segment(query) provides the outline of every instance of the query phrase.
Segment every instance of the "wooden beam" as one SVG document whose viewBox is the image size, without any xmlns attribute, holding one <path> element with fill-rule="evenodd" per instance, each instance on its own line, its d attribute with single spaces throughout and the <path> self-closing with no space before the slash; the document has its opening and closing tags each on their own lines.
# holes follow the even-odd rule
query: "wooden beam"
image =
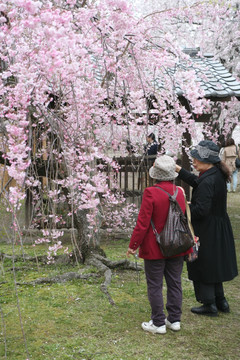
<svg viewBox="0 0 240 360">
<path fill-rule="evenodd" d="M 185 169 L 189 171 L 191 171 L 191 166 L 189 158 L 185 150 L 185 146 L 189 147 L 191 144 L 191 136 L 187 129 L 186 131 L 183 135 L 182 144 L 183 142 L 182 151 L 182 164 L 181 166 Z M 190 201 L 190 186 L 184 182 L 182 180 L 181 182 L 181 186 L 184 188 L 186 195 L 187 200 Z"/>
</svg>

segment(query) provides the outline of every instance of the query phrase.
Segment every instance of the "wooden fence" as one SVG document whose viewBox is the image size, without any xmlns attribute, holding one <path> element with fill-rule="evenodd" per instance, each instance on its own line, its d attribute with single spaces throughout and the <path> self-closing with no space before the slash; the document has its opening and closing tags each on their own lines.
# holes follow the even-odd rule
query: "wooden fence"
<svg viewBox="0 0 240 360">
<path fill-rule="evenodd" d="M 150 156 L 138 157 L 134 156 L 124 157 L 115 157 L 113 158 L 120 167 L 120 170 L 115 170 L 108 165 L 102 168 L 102 172 L 103 171 L 107 173 L 108 183 L 109 187 L 113 188 L 115 183 L 117 183 L 124 196 L 128 198 L 131 197 L 134 201 L 136 197 L 141 198 L 145 188 L 153 185 L 153 179 L 149 177 L 149 170 L 155 161 L 156 155 Z M 98 163 L 102 163 L 99 160 Z"/>
<path fill-rule="evenodd" d="M 149 169 L 153 164 L 157 156 L 153 155 L 154 156 L 137 157 L 133 156 L 127 157 L 114 157 L 114 160 L 119 164 L 120 168 L 118 171 L 114 171 L 108 164 L 102 170 L 107 173 L 109 187 L 113 189 L 113 184 L 117 182 L 121 191 L 126 198 L 129 198 L 129 201 L 140 204 L 142 199 L 143 192 L 145 188 L 153 185 L 154 181 L 149 175 Z M 183 186 L 180 181 L 181 180 L 176 179 L 175 184 Z M 97 162 L 101 164 L 101 161 Z"/>
<path fill-rule="evenodd" d="M 118 170 L 114 169 L 100 160 L 96 162 L 103 165 L 102 169 L 107 175 L 108 186 L 112 189 L 120 189 L 125 197 L 127 198 L 127 202 L 134 203 L 139 207 L 141 203 L 144 189 L 154 184 L 154 180 L 149 175 L 149 170 L 156 158 L 155 154 L 154 156 L 150 156 L 138 157 L 134 156 L 124 157 L 114 157 L 114 159 L 119 166 Z M 2 183 L 0 186 L 0 194 L 3 195 L 9 191 L 9 186 L 15 186 L 15 182 L 8 176 L 6 169 L 0 168 Z M 30 223 L 32 216 L 32 210 L 31 197 L 27 196 L 27 199 L 25 203 L 25 224 L 27 228 Z M 30 191 L 27 191 L 27 195 L 29 195 Z M 175 184 L 179 185 L 177 180 Z"/>
<path fill-rule="evenodd" d="M 133 157 L 115 158 L 115 160 L 121 167 L 118 173 L 115 175 L 118 181 L 120 189 L 121 189 L 125 197 L 131 197 L 134 199 L 137 195 L 137 197 L 142 196 L 144 189 L 149 186 L 153 186 L 153 179 L 149 175 L 149 169 L 153 164 L 155 160 L 156 156 L 146 156 L 144 157 Z"/>
</svg>

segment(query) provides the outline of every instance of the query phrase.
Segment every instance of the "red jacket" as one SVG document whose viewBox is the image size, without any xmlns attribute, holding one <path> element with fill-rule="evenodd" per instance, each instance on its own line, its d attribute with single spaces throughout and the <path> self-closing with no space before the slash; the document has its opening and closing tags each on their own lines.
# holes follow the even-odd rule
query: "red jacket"
<svg viewBox="0 0 240 360">
<path fill-rule="evenodd" d="M 151 260 L 164 258 L 156 241 L 156 236 L 154 235 L 151 223 L 151 217 L 158 233 L 162 231 L 168 214 L 169 206 L 169 196 L 155 186 L 159 186 L 172 195 L 174 194 L 176 187 L 171 181 L 162 181 L 152 187 L 149 187 L 144 190 L 142 202 L 136 225 L 132 234 L 129 246 L 131 249 L 136 250 L 139 246 L 139 257 Z M 184 195 L 181 189 L 178 189 L 177 200 L 184 213 L 185 211 L 185 202 Z M 176 256 L 182 256 L 193 251 L 191 249 Z"/>
</svg>

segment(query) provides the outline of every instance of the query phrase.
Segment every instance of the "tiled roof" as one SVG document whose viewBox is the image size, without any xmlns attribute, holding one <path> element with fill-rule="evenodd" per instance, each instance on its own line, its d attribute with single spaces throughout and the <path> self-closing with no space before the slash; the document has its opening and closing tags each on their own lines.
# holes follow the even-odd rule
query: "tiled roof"
<svg viewBox="0 0 240 360">
<path fill-rule="evenodd" d="M 189 54 L 192 62 L 192 66 L 196 73 L 199 82 L 201 87 L 205 93 L 205 97 L 218 101 L 229 100 L 229 98 L 234 97 L 238 98 L 240 101 L 240 82 L 236 80 L 228 70 L 222 65 L 220 61 L 214 59 L 213 54 L 206 54 L 202 57 L 197 56 L 196 52 L 195 52 L 190 49 L 184 49 L 184 52 Z M 183 92 L 178 87 L 177 92 L 179 96 L 183 95 Z M 189 69 L 189 65 L 185 67 Z"/>
<path fill-rule="evenodd" d="M 213 54 L 206 54 L 202 57 L 198 56 L 199 48 L 195 49 L 187 48 L 182 51 L 189 55 L 192 63 L 186 62 L 177 64 L 175 68 L 169 69 L 167 70 L 168 74 L 174 77 L 174 74 L 177 68 L 183 70 L 187 70 L 194 69 L 197 75 L 198 81 L 205 94 L 205 97 L 215 101 L 227 101 L 234 96 L 240 100 L 240 82 L 222 65 L 220 61 L 214 59 Z M 107 81 L 103 77 L 101 66 L 100 66 L 96 57 L 92 57 L 92 60 L 95 65 L 95 78 L 100 82 Z M 158 77 L 153 81 L 155 88 L 164 89 L 164 80 Z M 178 96 L 185 96 L 182 90 L 176 83 L 176 92 Z M 109 82 L 111 87 L 111 78 Z"/>
</svg>

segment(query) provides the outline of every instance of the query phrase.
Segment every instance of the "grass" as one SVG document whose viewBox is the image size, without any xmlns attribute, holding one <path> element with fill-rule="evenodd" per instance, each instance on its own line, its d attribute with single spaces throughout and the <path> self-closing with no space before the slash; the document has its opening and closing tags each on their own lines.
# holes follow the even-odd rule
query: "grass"
<svg viewBox="0 0 240 360">
<path fill-rule="evenodd" d="M 142 331 L 140 323 L 150 319 L 150 307 L 148 302 L 146 285 L 144 273 L 140 273 L 139 284 L 136 272 L 130 271 L 115 271 L 109 290 L 117 306 L 111 306 L 106 297 L 100 290 L 100 285 L 103 279 L 99 278 L 49 285 L 17 285 L 22 324 L 26 340 L 25 346 L 19 318 L 16 293 L 13 278 L 12 263 L 10 259 L 5 259 L 0 268 L 0 300 L 1 310 L 0 359 L 23 360 L 29 359 L 36 360 L 63 360 L 67 359 L 90 360 L 186 360 L 190 359 L 205 360 L 223 359 L 227 360 L 240 358 L 239 339 L 240 341 L 239 315 L 240 285 L 239 276 L 230 282 L 224 283 L 225 292 L 231 308 L 230 314 L 220 314 L 218 318 L 198 317 L 190 312 L 190 308 L 196 304 L 192 284 L 188 279 L 185 265 L 182 278 L 183 296 L 182 330 L 177 333 L 168 331 L 166 335 L 155 335 Z M 68 271 L 78 271 L 88 272 L 92 270 L 83 266 L 59 265 L 38 266 L 33 262 L 26 262 L 22 260 L 15 263 L 17 282 L 28 282 L 40 277 L 50 276 Z M 236 247 L 239 263 L 240 241 L 239 223 L 240 215 L 240 193 L 233 194 L 229 193 L 228 209 L 236 241 Z M 102 247 L 110 259 L 117 260 L 124 258 L 128 245 L 128 240 L 104 241 Z M 11 254 L 12 250 L 10 245 L 0 244 L 0 251 Z M 29 245 L 24 245 L 24 252 L 33 256 L 33 248 Z M 38 254 L 45 254 L 46 248 L 42 245 L 37 248 Z M 21 254 L 20 246 L 16 246 L 16 253 Z M 6 341 L 6 358 L 5 355 L 5 339 Z M 30 356 L 27 356 L 26 345 Z"/>
</svg>

